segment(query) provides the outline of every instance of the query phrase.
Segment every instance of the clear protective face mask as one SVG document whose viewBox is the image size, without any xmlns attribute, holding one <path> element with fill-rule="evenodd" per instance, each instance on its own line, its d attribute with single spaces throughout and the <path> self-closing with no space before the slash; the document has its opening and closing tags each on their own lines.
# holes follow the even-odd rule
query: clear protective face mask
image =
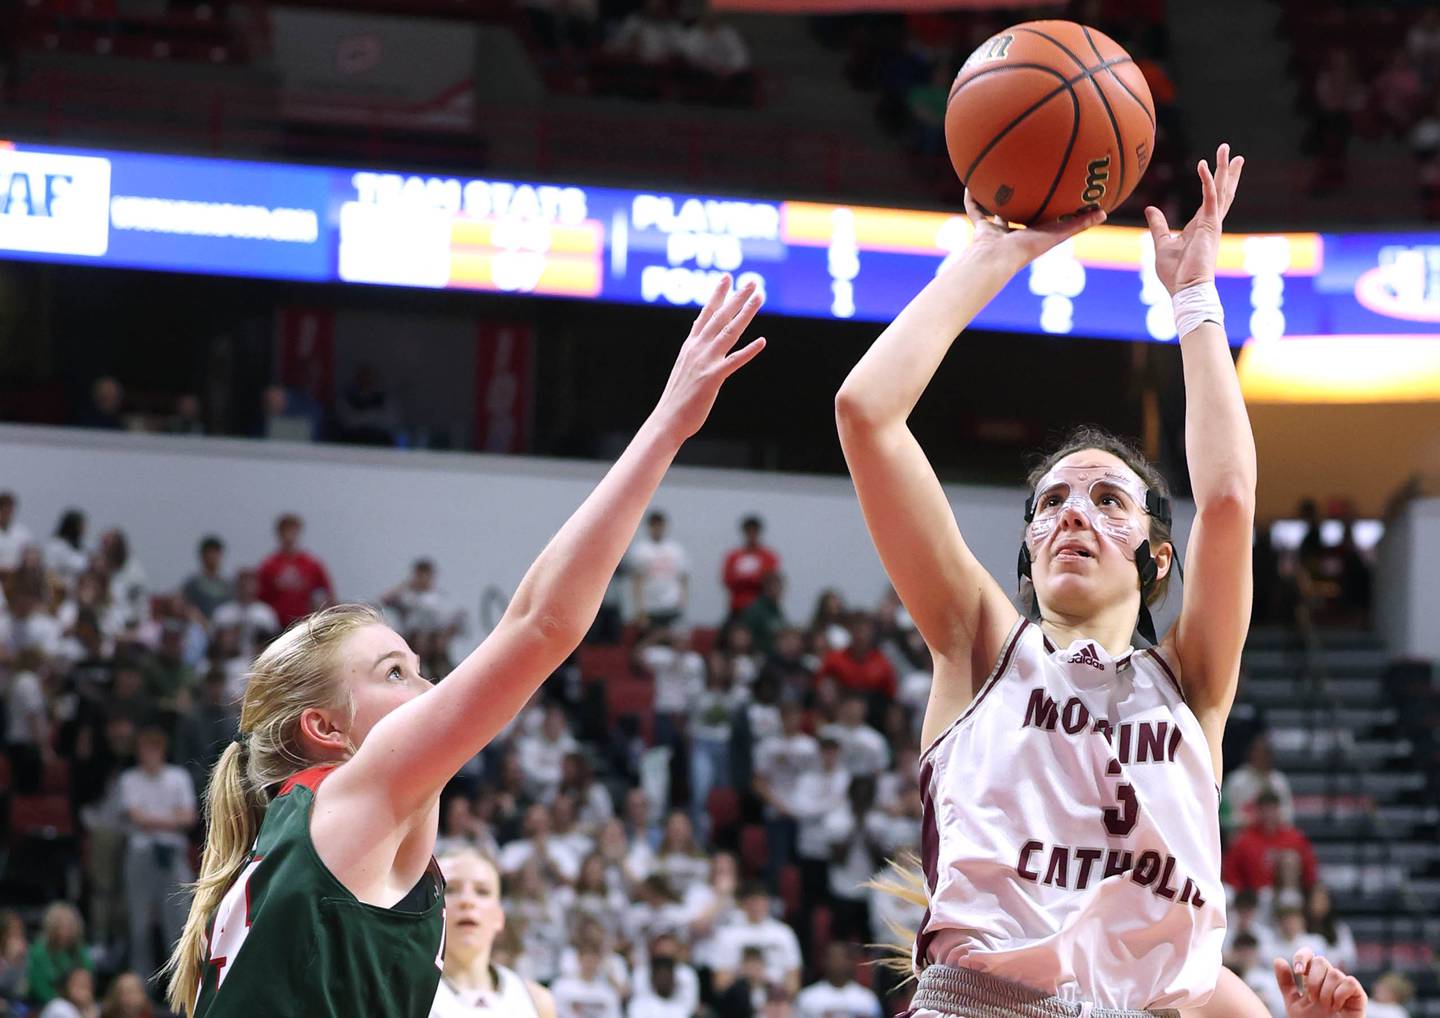
<svg viewBox="0 0 1440 1018">
<path fill-rule="evenodd" d="M 1054 468 L 1039 481 L 1034 492 L 1026 535 L 1032 549 L 1052 536 L 1065 512 L 1072 510 L 1082 515 L 1096 533 L 1112 541 L 1128 552 L 1134 552 L 1146 537 L 1144 519 L 1147 514 L 1147 486 L 1131 471 L 1108 465 L 1080 465 Z"/>
</svg>

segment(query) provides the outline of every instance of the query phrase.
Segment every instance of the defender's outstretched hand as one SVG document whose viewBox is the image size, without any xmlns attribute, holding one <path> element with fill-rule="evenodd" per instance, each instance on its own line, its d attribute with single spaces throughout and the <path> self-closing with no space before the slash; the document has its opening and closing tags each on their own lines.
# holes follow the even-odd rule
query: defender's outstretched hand
<svg viewBox="0 0 1440 1018">
<path fill-rule="evenodd" d="M 1322 957 L 1316 957 L 1309 948 L 1301 948 L 1289 964 L 1282 958 L 1274 959 L 1275 976 L 1285 1002 L 1287 1018 L 1364 1018 L 1368 998 L 1359 981 L 1332 965 Z M 1297 989 L 1297 979 L 1303 984 L 1304 993 Z"/>
<path fill-rule="evenodd" d="M 731 294 L 731 278 L 727 273 L 721 279 L 694 323 L 682 346 L 665 389 L 656 407 L 655 415 L 669 427 L 673 428 L 682 440 L 695 434 L 706 420 L 724 381 L 737 370 L 755 358 L 765 346 L 765 338 L 759 338 L 738 350 L 734 348 L 762 305 L 763 299 L 752 282 Z"/>
<path fill-rule="evenodd" d="M 974 226 L 971 247 L 1011 259 L 1013 270 L 1017 271 L 1057 245 L 1085 230 L 1104 222 L 1107 213 L 1098 208 L 1073 218 L 1032 227 L 1015 227 L 996 216 L 989 216 L 981 209 L 967 188 L 964 199 L 967 214 Z"/>
<path fill-rule="evenodd" d="M 1197 166 L 1202 192 L 1202 206 L 1181 232 L 1172 232 L 1162 211 L 1152 206 L 1145 208 L 1146 219 L 1155 247 L 1157 276 L 1172 295 L 1195 284 L 1213 280 L 1223 221 L 1233 202 L 1244 163 L 1243 156 L 1230 157 L 1230 147 L 1226 142 L 1217 149 L 1216 168 L 1213 174 L 1204 159 Z"/>
</svg>

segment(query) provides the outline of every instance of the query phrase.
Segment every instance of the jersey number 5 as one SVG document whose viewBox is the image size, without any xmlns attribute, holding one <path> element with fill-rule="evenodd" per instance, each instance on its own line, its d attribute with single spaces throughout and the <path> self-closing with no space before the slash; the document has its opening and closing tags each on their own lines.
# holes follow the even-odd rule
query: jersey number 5
<svg viewBox="0 0 1440 1018">
<path fill-rule="evenodd" d="M 1104 808 L 1103 813 L 1104 826 L 1109 834 L 1116 837 L 1128 836 L 1134 828 L 1138 820 L 1140 808 L 1133 786 L 1127 783 L 1123 783 L 1118 786 L 1116 793 L 1117 805 Z"/>
</svg>

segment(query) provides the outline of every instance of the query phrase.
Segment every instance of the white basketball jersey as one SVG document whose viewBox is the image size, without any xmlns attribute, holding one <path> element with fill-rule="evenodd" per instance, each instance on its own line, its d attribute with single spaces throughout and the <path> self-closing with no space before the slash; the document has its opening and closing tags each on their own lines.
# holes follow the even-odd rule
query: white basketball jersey
<svg viewBox="0 0 1440 1018">
<path fill-rule="evenodd" d="M 538 1018 L 538 1011 L 525 981 L 511 969 L 496 965 L 492 967 L 496 988 L 494 993 L 471 993 L 458 990 L 442 977 L 430 1014 L 430 1018 Z"/>
<path fill-rule="evenodd" d="M 921 757 L 920 781 L 925 804 L 922 857 L 931 900 L 916 943 L 917 967 L 934 962 L 980 970 L 1051 993 L 1068 1002 L 1131 1009 L 1196 1007 L 1208 1000 L 1218 977 L 1225 924 L 1218 809 L 1211 754 L 1198 720 L 1185 703 L 1175 668 L 1152 647 L 1112 660 L 1100 644 L 1084 638 L 1057 650 L 1038 626 L 1022 619 L 1008 635 L 1001 658 L 969 707 Z"/>
</svg>

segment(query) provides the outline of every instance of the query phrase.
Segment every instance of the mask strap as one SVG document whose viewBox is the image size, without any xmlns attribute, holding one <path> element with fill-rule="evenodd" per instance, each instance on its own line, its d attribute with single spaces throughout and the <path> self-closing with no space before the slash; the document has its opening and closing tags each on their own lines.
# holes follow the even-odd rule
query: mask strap
<svg viewBox="0 0 1440 1018">
<path fill-rule="evenodd" d="M 1139 576 L 1141 591 L 1141 601 L 1137 623 L 1137 632 L 1153 646 L 1158 646 L 1153 618 L 1148 608 L 1148 597 L 1157 580 L 1158 568 L 1151 554 L 1148 539 L 1141 542 L 1134 554 L 1135 562 Z"/>
<path fill-rule="evenodd" d="M 1031 559 L 1028 547 L 1022 539 L 1017 565 L 1017 579 L 1032 579 Z M 1029 607 L 1028 617 L 1035 621 L 1039 621 L 1041 617 L 1037 596 L 1032 581 L 1031 603 Z"/>
</svg>

